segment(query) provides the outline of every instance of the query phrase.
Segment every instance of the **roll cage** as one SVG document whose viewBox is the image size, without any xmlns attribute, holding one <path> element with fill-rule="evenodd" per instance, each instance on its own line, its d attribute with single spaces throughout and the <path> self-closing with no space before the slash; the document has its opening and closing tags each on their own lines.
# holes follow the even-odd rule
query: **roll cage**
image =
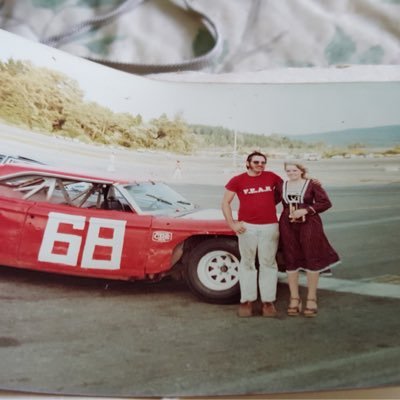
<svg viewBox="0 0 400 400">
<path fill-rule="evenodd" d="M 29 174 L 7 177 L 0 180 L 0 185 L 8 188 L 13 192 L 20 195 L 23 200 L 42 201 L 58 204 L 63 204 L 80 208 L 93 208 L 126 211 L 132 211 L 128 201 L 124 200 L 120 193 L 117 200 L 114 184 L 110 182 L 88 180 L 84 180 L 77 178 L 58 176 L 51 176 L 44 174 L 35 174 L 31 173 Z"/>
</svg>

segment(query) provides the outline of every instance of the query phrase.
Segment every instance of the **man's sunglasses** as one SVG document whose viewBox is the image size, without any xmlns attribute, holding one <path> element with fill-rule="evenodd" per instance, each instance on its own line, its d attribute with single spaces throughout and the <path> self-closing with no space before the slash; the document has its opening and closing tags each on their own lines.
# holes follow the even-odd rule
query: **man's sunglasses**
<svg viewBox="0 0 400 400">
<path fill-rule="evenodd" d="M 264 165 L 267 163 L 264 161 L 251 161 L 252 163 L 258 165 L 259 164 Z"/>
</svg>

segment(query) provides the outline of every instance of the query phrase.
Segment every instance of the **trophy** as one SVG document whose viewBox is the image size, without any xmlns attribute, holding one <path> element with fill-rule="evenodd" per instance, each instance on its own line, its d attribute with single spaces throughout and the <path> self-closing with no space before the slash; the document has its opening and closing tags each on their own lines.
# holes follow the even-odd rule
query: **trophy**
<svg viewBox="0 0 400 400">
<path fill-rule="evenodd" d="M 295 210 L 299 209 L 299 196 L 297 195 L 290 195 L 289 198 L 289 215 L 291 215 Z M 290 222 L 297 223 L 304 223 L 306 219 L 304 214 L 302 217 L 298 218 L 294 218 L 288 217 L 290 218 Z"/>
</svg>

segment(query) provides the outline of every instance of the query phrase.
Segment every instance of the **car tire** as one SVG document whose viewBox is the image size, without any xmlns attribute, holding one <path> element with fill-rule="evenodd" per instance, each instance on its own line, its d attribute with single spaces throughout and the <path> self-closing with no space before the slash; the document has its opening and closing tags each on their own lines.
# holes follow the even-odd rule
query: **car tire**
<svg viewBox="0 0 400 400">
<path fill-rule="evenodd" d="M 194 294 L 203 301 L 220 304 L 227 304 L 239 301 L 240 290 L 239 285 L 238 267 L 240 258 L 237 241 L 233 238 L 215 238 L 217 239 L 207 240 L 199 244 L 190 252 L 186 266 L 186 280 L 189 287 Z"/>
</svg>

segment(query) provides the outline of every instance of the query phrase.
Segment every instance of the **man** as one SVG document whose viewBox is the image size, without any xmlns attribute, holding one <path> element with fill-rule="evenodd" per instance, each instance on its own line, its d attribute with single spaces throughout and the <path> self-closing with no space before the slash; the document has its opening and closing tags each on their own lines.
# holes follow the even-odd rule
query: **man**
<svg viewBox="0 0 400 400">
<path fill-rule="evenodd" d="M 279 234 L 278 222 L 276 212 L 274 193 L 275 187 L 283 181 L 278 175 L 265 170 L 267 159 L 265 155 L 259 152 L 253 152 L 247 157 L 246 164 L 247 172 L 241 174 L 234 177 L 226 184 L 222 204 L 222 211 L 229 226 L 238 236 L 239 249 L 241 257 L 239 268 L 239 282 L 241 294 L 240 305 L 238 311 L 239 317 L 250 317 L 254 314 L 253 306 L 258 297 L 259 290 L 262 303 L 262 315 L 266 317 L 275 317 L 277 313 L 274 303 L 276 297 L 278 270 L 275 258 L 278 246 Z M 231 203 L 236 194 L 239 200 L 238 221 L 233 219 Z M 259 273 L 255 267 L 256 253 L 258 252 L 259 268 Z"/>
</svg>

